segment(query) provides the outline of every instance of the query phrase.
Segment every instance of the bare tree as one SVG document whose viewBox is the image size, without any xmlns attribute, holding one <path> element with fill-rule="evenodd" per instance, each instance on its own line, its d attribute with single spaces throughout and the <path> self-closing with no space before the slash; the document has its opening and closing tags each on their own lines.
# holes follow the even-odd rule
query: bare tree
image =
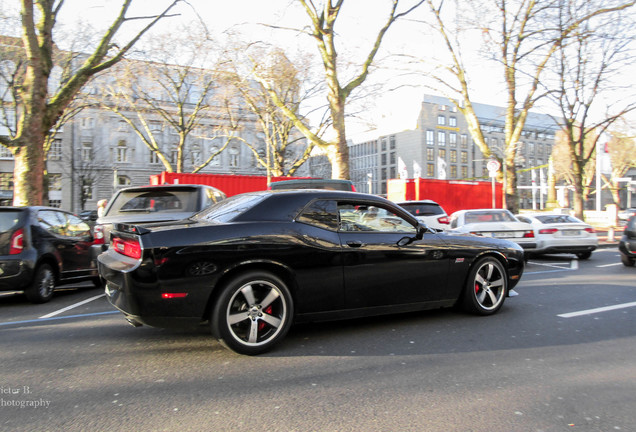
<svg viewBox="0 0 636 432">
<path fill-rule="evenodd" d="M 457 108 L 465 117 L 474 142 L 485 156 L 500 159 L 506 172 L 506 183 L 504 197 L 504 206 L 514 211 L 518 210 L 516 165 L 515 161 L 520 145 L 522 134 L 529 112 L 546 93 L 540 86 L 548 61 L 580 25 L 596 17 L 626 9 L 634 5 L 634 1 L 614 1 L 602 7 L 595 2 L 596 7 L 587 9 L 575 16 L 566 16 L 561 13 L 564 2 L 560 0 L 549 0 L 538 2 L 531 0 L 494 0 L 473 4 L 473 10 L 465 8 L 466 2 L 447 3 L 443 0 L 426 0 L 433 17 L 433 28 L 441 36 L 449 58 L 432 77 L 455 103 Z M 485 51 L 500 70 L 505 89 L 505 144 L 503 157 L 498 157 L 487 144 L 482 133 L 482 127 L 473 107 L 470 84 L 470 75 L 464 57 L 463 32 L 468 32 L 473 40 L 480 33 L 485 43 Z M 446 4 L 455 6 L 447 16 L 444 12 Z M 579 4 L 589 4 L 589 0 L 577 0 Z M 462 10 L 466 15 L 462 19 Z"/>
<path fill-rule="evenodd" d="M 246 46 L 234 43 L 234 48 L 228 56 L 233 58 L 228 65 L 231 69 L 227 77 L 239 91 L 247 107 L 255 116 L 262 132 L 264 143 L 264 147 L 256 142 L 245 141 L 246 146 L 251 150 L 258 164 L 267 170 L 268 181 L 271 176 L 292 176 L 309 158 L 315 145 L 298 132 L 292 120 L 286 116 L 272 100 L 270 93 L 259 83 L 252 79 L 252 71 L 257 70 L 260 77 L 268 82 L 281 100 L 298 118 L 302 119 L 301 104 L 315 96 L 316 90 L 310 77 L 310 58 L 304 53 L 292 62 L 280 48 L 269 49 L 256 45 Z M 246 59 L 259 59 L 255 62 L 246 63 L 244 52 L 250 52 Z M 317 129 L 323 129 L 324 121 Z"/>
<path fill-rule="evenodd" d="M 315 145 L 325 151 L 332 165 L 332 178 L 349 179 L 349 156 L 345 125 L 347 101 L 355 90 L 367 79 L 372 64 L 380 48 L 383 38 L 391 26 L 399 19 L 406 16 L 423 4 L 425 0 L 417 1 L 402 12 L 398 12 L 399 0 L 390 0 L 388 16 L 372 41 L 372 45 L 364 59 L 358 72 L 346 83 L 342 82 L 343 73 L 336 45 L 337 33 L 335 27 L 345 0 L 324 0 L 321 7 L 313 0 L 295 0 L 302 6 L 309 20 L 309 28 L 298 31 L 311 37 L 315 43 L 321 58 L 327 92 L 326 96 L 328 103 L 333 138 L 325 139 L 285 104 L 271 82 L 257 73 L 256 78 L 269 92 L 273 102 L 293 121 L 295 126 Z"/>
<path fill-rule="evenodd" d="M 218 69 L 216 62 L 212 55 L 216 50 L 207 38 L 198 36 L 201 32 L 184 29 L 153 37 L 147 50 L 136 59 L 122 61 L 116 72 L 103 79 L 100 103 L 103 108 L 115 113 L 134 130 L 140 139 L 156 156 L 168 172 L 197 172 L 205 167 L 234 140 L 243 140 L 239 134 L 246 121 L 239 95 Z"/>
<path fill-rule="evenodd" d="M 616 129 L 611 131 L 611 138 L 607 144 L 605 150 L 609 152 L 611 162 L 612 170 L 610 179 L 605 178 L 604 180 L 611 190 L 614 203 L 623 208 L 624 204 L 621 200 L 620 194 L 621 186 L 616 179 L 624 178 L 630 169 L 636 168 L 636 137 L 625 130 L 620 130 Z M 628 193 L 630 193 L 630 185 L 627 186 Z"/>
<path fill-rule="evenodd" d="M 604 132 L 619 119 L 636 108 L 636 102 L 621 102 L 621 98 L 614 99 L 611 106 L 603 106 L 604 96 L 610 92 L 622 91 L 631 94 L 631 101 L 634 95 L 630 88 L 621 83 L 616 85 L 614 80 L 619 70 L 633 62 L 634 58 L 630 48 L 634 34 L 632 30 L 634 22 L 626 20 L 617 14 L 594 17 L 595 19 L 583 23 L 574 30 L 566 42 L 559 46 L 553 59 L 554 67 L 548 72 L 553 72 L 556 82 L 551 87 L 550 98 L 558 108 L 560 116 L 557 120 L 564 131 L 563 136 L 570 164 L 569 180 L 574 189 L 574 212 L 577 217 L 583 218 L 584 203 L 588 198 L 591 179 L 590 172 L 595 173 L 597 144 L 605 136 Z M 575 16 L 581 13 L 580 8 L 594 6 L 570 1 L 563 9 L 563 16 Z"/>
<path fill-rule="evenodd" d="M 14 205 L 42 204 L 43 195 L 43 180 L 45 168 L 45 138 L 73 99 L 90 78 L 116 64 L 155 23 L 168 16 L 170 12 L 181 0 L 173 0 L 160 13 L 147 16 L 126 16 L 132 0 L 123 0 L 118 14 L 92 51 L 83 56 L 81 61 L 76 63 L 71 73 L 62 80 L 58 88 L 51 88 L 51 74 L 55 64 L 55 54 L 58 50 L 54 40 L 58 27 L 57 19 L 64 1 L 21 0 L 21 43 L 14 49 L 15 59 L 22 64 L 23 72 L 17 76 L 13 84 L 12 99 L 7 102 L 13 104 L 16 128 L 9 136 L 0 136 L 0 143 L 8 147 L 14 155 Z M 148 22 L 124 44 L 117 44 L 115 39 L 124 25 L 140 19 Z"/>
</svg>

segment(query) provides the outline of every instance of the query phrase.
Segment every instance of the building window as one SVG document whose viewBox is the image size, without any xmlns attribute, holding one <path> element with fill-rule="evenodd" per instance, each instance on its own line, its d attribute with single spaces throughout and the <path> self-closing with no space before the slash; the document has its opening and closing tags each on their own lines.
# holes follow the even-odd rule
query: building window
<svg viewBox="0 0 636 432">
<path fill-rule="evenodd" d="M 444 149 L 439 149 L 438 151 L 438 155 L 442 160 L 446 160 L 446 150 Z"/>
<path fill-rule="evenodd" d="M 117 181 L 118 186 L 129 186 L 131 183 L 131 181 L 129 177 L 125 176 L 118 176 Z"/>
<path fill-rule="evenodd" d="M 390 146 L 390 150 L 394 150 L 396 147 L 396 143 L 395 136 L 390 136 L 389 138 Z"/>
<path fill-rule="evenodd" d="M 442 115 L 438 115 L 437 120 L 437 124 L 440 125 L 446 125 L 446 117 Z"/>
<path fill-rule="evenodd" d="M 381 153 L 381 165 L 384 166 L 386 165 L 387 161 L 387 156 L 384 152 L 382 155 Z"/>
<path fill-rule="evenodd" d="M 60 208 L 61 208 L 62 201 L 59 199 L 49 199 L 49 204 L 48 202 L 49 207 Z"/>
<path fill-rule="evenodd" d="M 428 164 L 427 165 L 427 177 L 434 177 L 435 173 L 435 164 L 430 163 Z"/>
<path fill-rule="evenodd" d="M 462 178 L 467 178 L 468 176 L 468 168 L 466 166 L 462 166 L 461 169 L 461 174 Z"/>
<path fill-rule="evenodd" d="M 49 174 L 48 177 L 48 190 L 51 191 L 61 191 L 62 189 L 62 175 L 60 174 Z"/>
<path fill-rule="evenodd" d="M 54 139 L 49 150 L 48 157 L 49 160 L 60 160 L 62 156 L 62 140 L 58 138 Z"/>
<path fill-rule="evenodd" d="M 13 174 L 11 173 L 0 173 L 0 190 L 12 190 L 14 186 L 13 178 Z"/>
<path fill-rule="evenodd" d="M 457 151 L 455 150 L 451 150 L 450 153 L 450 162 L 453 163 L 457 163 Z"/>
<path fill-rule="evenodd" d="M 158 154 L 156 151 L 151 151 L 150 153 L 150 157 L 149 162 L 152 164 L 158 164 L 160 161 Z"/>
<path fill-rule="evenodd" d="M 447 107 L 446 105 L 439 105 L 439 110 L 442 111 L 446 111 Z"/>
<path fill-rule="evenodd" d="M 462 151 L 460 156 L 461 158 L 461 163 L 468 163 L 468 153 L 466 151 Z"/>
<path fill-rule="evenodd" d="M 434 149 L 432 148 L 427 148 L 427 161 L 435 162 L 433 161 L 435 160 L 434 153 Z"/>
<path fill-rule="evenodd" d="M 229 163 L 230 167 L 238 167 L 239 165 L 239 149 L 235 147 L 233 147 L 229 149 L 230 161 Z"/>
<path fill-rule="evenodd" d="M 117 147 L 116 152 L 116 161 L 119 162 L 127 162 L 128 150 L 127 144 L 125 140 L 120 140 Z M 91 143 L 91 147 L 92 149 L 92 145 Z"/>
<path fill-rule="evenodd" d="M 456 179 L 457 177 L 457 167 L 458 166 L 452 165 L 450 167 L 450 178 Z"/>
<path fill-rule="evenodd" d="M 81 180 L 82 193 L 82 197 L 84 201 L 89 200 L 93 198 L 93 179 L 83 178 Z"/>
<path fill-rule="evenodd" d="M 202 163 L 201 160 L 201 151 L 199 146 L 195 144 L 192 148 L 191 153 L 191 159 L 192 165 L 196 167 Z"/>
<path fill-rule="evenodd" d="M 426 132 L 426 145 L 430 146 L 434 146 L 435 142 L 434 141 L 434 131 L 428 130 Z"/>
<path fill-rule="evenodd" d="M 178 162 L 178 148 L 176 144 L 172 146 L 170 154 L 170 158 L 171 164 L 177 164 Z"/>
<path fill-rule="evenodd" d="M 449 136 L 449 146 L 452 147 L 456 147 L 457 145 L 457 134 L 453 133 L 450 133 Z"/>
<path fill-rule="evenodd" d="M 92 142 L 82 142 L 80 152 L 80 158 L 82 162 L 92 162 L 93 160 L 93 146 Z"/>
<path fill-rule="evenodd" d="M 13 155 L 9 149 L 3 145 L 0 145 L 0 158 L 7 159 L 13 159 Z"/>
<path fill-rule="evenodd" d="M 446 134 L 447 133 L 439 131 L 441 132 L 438 132 L 438 145 L 441 146 L 445 146 L 446 144 Z"/>
<path fill-rule="evenodd" d="M 393 151 L 391 154 L 390 152 L 390 165 L 395 165 L 396 163 L 396 155 Z"/>
<path fill-rule="evenodd" d="M 126 121 L 124 120 L 119 120 L 117 130 L 120 131 L 126 131 L 128 127 L 128 125 Z"/>
<path fill-rule="evenodd" d="M 210 155 L 211 155 L 215 154 L 216 154 L 211 161 L 209 165 L 212 166 L 220 166 L 221 162 L 221 159 L 219 154 L 217 154 L 219 151 L 219 147 L 215 146 L 211 146 L 210 149 Z"/>
<path fill-rule="evenodd" d="M 81 127 L 86 129 L 93 128 L 94 123 L 94 119 L 90 117 L 84 117 L 86 118 L 82 118 L 80 122 Z"/>
<path fill-rule="evenodd" d="M 461 148 L 467 148 L 467 144 L 468 138 L 466 134 L 462 134 L 460 137 Z"/>
<path fill-rule="evenodd" d="M 158 121 L 150 121 L 149 124 L 149 129 L 153 132 L 157 132 L 162 130 L 162 123 Z"/>
<path fill-rule="evenodd" d="M 458 126 L 457 125 L 457 118 L 455 117 L 450 117 L 449 120 L 449 126 L 454 127 Z"/>
</svg>

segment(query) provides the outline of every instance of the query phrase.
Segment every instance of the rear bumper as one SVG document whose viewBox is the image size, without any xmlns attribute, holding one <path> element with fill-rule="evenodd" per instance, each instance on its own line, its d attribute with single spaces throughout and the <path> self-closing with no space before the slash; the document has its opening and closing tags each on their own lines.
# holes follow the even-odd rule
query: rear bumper
<svg viewBox="0 0 636 432">
<path fill-rule="evenodd" d="M 33 278 L 35 263 L 33 260 L 26 259 L 22 256 L 4 256 L 0 258 L 0 291 L 18 291 L 23 289 L 30 284 Z"/>
</svg>

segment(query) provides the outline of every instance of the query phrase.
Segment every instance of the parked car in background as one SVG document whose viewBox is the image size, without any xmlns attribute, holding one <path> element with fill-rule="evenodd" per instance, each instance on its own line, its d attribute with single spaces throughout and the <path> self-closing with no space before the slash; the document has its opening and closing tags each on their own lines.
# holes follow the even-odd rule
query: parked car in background
<svg viewBox="0 0 636 432">
<path fill-rule="evenodd" d="M 536 214 L 521 214 L 516 216 L 519 221 L 526 223 L 532 226 L 535 231 L 535 235 L 537 243 L 537 248 L 531 253 L 538 254 L 568 253 L 574 254 L 580 259 L 588 259 L 591 255 L 598 245 L 598 237 L 594 228 L 590 225 L 580 220 L 573 216 L 565 214 L 552 214 L 538 213 Z"/>
<path fill-rule="evenodd" d="M 93 239 L 89 225 L 74 214 L 55 208 L 35 207 L 0 207 L 0 291 L 23 291 L 29 302 L 40 303 L 49 301 L 53 295 L 55 286 L 87 280 L 92 280 L 97 287 L 101 285 L 95 261 L 89 254 Z"/>
<path fill-rule="evenodd" d="M 291 180 L 283 180 L 270 183 L 268 190 L 309 189 L 321 189 L 347 191 L 356 191 L 354 185 L 350 180 L 332 179 L 295 179 Z"/>
<path fill-rule="evenodd" d="M 226 198 L 223 192 L 211 186 L 205 185 L 149 185 L 122 189 L 116 192 L 108 202 L 103 215 L 97 219 L 94 227 L 95 243 L 95 255 L 105 251 L 109 243 L 109 236 L 114 222 L 133 223 L 141 223 L 171 221 L 184 219 Z"/>
<path fill-rule="evenodd" d="M 519 221 L 515 217 L 508 209 L 473 209 L 471 210 L 462 210 L 455 212 L 451 215 L 451 220 L 450 227 L 451 231 L 458 233 L 468 233 L 481 236 L 506 239 L 521 245 L 526 252 L 534 251 L 537 247 L 537 241 L 533 228 L 527 224 Z"/>
<path fill-rule="evenodd" d="M 618 214 L 618 219 L 621 224 L 626 224 L 629 219 L 633 216 L 636 215 L 636 208 L 627 208 L 627 209 L 619 211 Z"/>
<path fill-rule="evenodd" d="M 429 227 L 438 230 L 445 230 L 449 228 L 450 220 L 447 214 L 441 206 L 437 202 L 430 200 L 421 200 L 417 201 L 409 201 L 397 202 L 397 204 L 413 215 L 419 220 L 424 223 Z"/>
<path fill-rule="evenodd" d="M 135 326 L 143 324 L 160 327 L 195 326 L 207 321 L 215 337 L 230 349 L 243 354 L 257 354 L 270 349 L 285 336 L 292 322 L 343 319 L 372 315 L 457 306 L 477 315 L 490 315 L 497 312 L 520 279 L 524 268 L 523 249 L 514 243 L 499 239 L 449 235 L 429 230 L 404 209 L 381 197 L 353 192 L 308 190 L 251 192 L 231 197 L 182 222 L 139 225 L 115 224 L 110 248 L 98 258 L 101 275 L 106 279 L 107 298 Z"/>
<path fill-rule="evenodd" d="M 621 260 L 624 265 L 629 267 L 634 266 L 636 259 L 636 216 L 632 216 L 628 221 L 621 238 L 619 242 L 619 251 L 621 256 Z"/>
<path fill-rule="evenodd" d="M 90 223 L 90 222 L 94 222 L 97 220 L 98 216 L 97 210 L 84 210 L 80 212 L 78 216 L 83 220 Z"/>
</svg>

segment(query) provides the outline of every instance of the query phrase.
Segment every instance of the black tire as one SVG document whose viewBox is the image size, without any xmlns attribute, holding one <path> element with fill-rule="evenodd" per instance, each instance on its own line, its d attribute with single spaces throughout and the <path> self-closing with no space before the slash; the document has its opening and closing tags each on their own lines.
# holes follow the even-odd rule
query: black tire
<svg viewBox="0 0 636 432">
<path fill-rule="evenodd" d="M 581 252 L 576 254 L 577 257 L 581 260 L 586 260 L 590 258 L 592 254 L 591 250 L 586 252 Z"/>
<path fill-rule="evenodd" d="M 625 256 L 627 255 L 621 254 L 621 260 L 624 266 L 629 267 L 633 267 L 635 263 L 635 260 L 632 258 Z"/>
<path fill-rule="evenodd" d="M 484 257 L 475 262 L 470 270 L 466 285 L 461 301 L 461 307 L 466 311 L 474 314 L 483 315 L 491 315 L 497 312 L 502 306 L 507 295 L 507 288 L 508 279 L 507 274 L 502 264 L 495 257 Z"/>
<path fill-rule="evenodd" d="M 48 302 L 52 298 L 55 286 L 55 275 L 52 268 L 49 264 L 41 264 L 36 269 L 34 273 L 34 277 L 29 287 L 23 292 L 28 300 L 33 303 L 43 303 Z"/>
<path fill-rule="evenodd" d="M 293 314 L 293 302 L 289 290 L 283 281 L 276 276 L 266 271 L 252 271 L 240 275 L 229 281 L 222 289 L 213 308 L 211 318 L 211 327 L 213 335 L 226 347 L 240 354 L 255 355 L 268 351 L 283 339 L 291 326 Z"/>
</svg>

